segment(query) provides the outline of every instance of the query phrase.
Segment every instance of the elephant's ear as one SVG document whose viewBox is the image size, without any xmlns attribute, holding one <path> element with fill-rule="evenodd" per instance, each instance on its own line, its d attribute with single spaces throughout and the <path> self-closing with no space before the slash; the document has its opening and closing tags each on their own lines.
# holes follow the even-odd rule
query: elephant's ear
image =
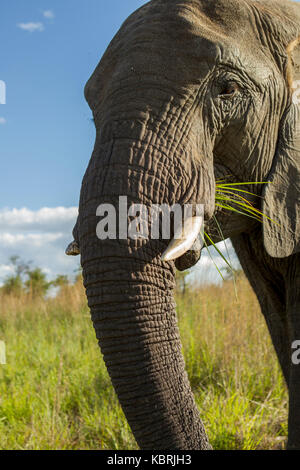
<svg viewBox="0 0 300 470">
<path fill-rule="evenodd" d="M 300 38 L 290 44 L 288 51 L 290 58 L 288 77 L 289 86 L 291 91 L 291 97 L 290 102 L 283 118 L 279 134 L 279 139 L 275 157 L 269 178 L 269 183 L 266 187 L 264 195 L 263 212 L 269 219 L 265 218 L 263 228 L 265 248 L 270 256 L 277 258 L 284 258 L 300 251 Z"/>
</svg>

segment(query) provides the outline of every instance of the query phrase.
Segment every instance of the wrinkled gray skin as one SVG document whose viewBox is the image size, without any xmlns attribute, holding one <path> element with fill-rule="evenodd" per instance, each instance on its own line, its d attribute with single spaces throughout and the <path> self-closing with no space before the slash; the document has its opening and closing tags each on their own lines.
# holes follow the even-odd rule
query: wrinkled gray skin
<svg viewBox="0 0 300 470">
<path fill-rule="evenodd" d="M 300 314 L 299 211 L 300 165 L 299 106 L 292 102 L 292 81 L 299 79 L 300 52 L 297 40 L 300 35 L 300 5 L 283 0 L 153 0 L 134 13 L 121 27 L 86 86 L 85 94 L 94 116 L 97 133 L 94 150 L 82 184 L 78 221 L 74 229 L 74 237 L 80 246 L 85 287 L 96 333 L 113 385 L 138 444 L 143 449 L 210 449 L 209 443 L 189 383 L 182 354 L 173 297 L 175 267 L 173 262 L 162 263 L 161 256 L 169 241 L 98 240 L 96 236 L 96 208 L 103 202 L 117 205 L 119 195 L 128 195 L 128 201 L 147 204 L 204 203 L 207 228 L 217 241 L 218 236 L 213 221 L 216 178 L 230 175 L 229 182 L 272 181 L 267 187 L 251 185 L 248 189 L 264 198 L 254 198 L 256 205 L 279 224 L 266 221 L 261 225 L 246 217 L 216 212 L 225 236 L 230 237 L 247 276 L 259 299 L 289 390 L 289 449 L 300 449 L 300 367 L 291 363 L 291 343 L 300 337 Z M 176 262 L 183 269 L 195 263 L 200 253 L 196 257 L 189 254 Z"/>
</svg>

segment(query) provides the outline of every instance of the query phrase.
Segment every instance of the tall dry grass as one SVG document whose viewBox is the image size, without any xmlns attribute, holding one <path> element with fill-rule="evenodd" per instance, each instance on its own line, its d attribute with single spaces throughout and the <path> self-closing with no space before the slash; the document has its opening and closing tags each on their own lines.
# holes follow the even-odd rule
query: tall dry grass
<svg viewBox="0 0 300 470">
<path fill-rule="evenodd" d="M 0 367 L 0 449 L 136 449 L 136 445 L 113 390 L 97 345 L 81 282 L 77 282 L 74 286 L 65 286 L 56 298 L 45 300 L 28 296 L 0 296 L 0 339 L 5 340 L 7 351 L 7 365 Z M 282 447 L 286 436 L 287 404 L 287 394 L 281 373 L 257 301 L 246 280 L 242 279 L 237 282 L 237 296 L 232 282 L 227 280 L 222 287 L 211 286 L 191 289 L 184 295 L 177 294 L 177 308 L 186 366 L 197 402 L 213 446 L 217 449 L 270 449 Z"/>
</svg>

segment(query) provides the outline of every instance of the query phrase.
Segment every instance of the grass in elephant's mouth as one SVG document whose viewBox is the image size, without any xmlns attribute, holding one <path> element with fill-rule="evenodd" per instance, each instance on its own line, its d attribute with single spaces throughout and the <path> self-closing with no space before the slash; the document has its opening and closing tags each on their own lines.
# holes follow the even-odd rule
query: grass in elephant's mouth
<svg viewBox="0 0 300 470">
<path fill-rule="evenodd" d="M 256 195 L 244 189 L 245 186 L 271 184 L 268 182 L 255 182 L 233 183 L 226 183 L 226 177 L 225 179 L 216 181 L 215 206 L 219 209 L 248 217 L 262 223 L 264 218 L 271 220 L 274 223 L 276 223 L 265 214 L 255 207 L 246 197 L 247 195 L 253 196 L 256 198 L 261 198 L 261 196 Z M 203 241 L 211 258 L 214 263 L 217 270 L 224 281 L 222 273 L 215 263 L 209 249 L 209 244 L 214 247 L 223 260 L 227 265 L 234 276 L 234 270 L 231 265 L 228 250 L 227 251 L 227 259 L 219 249 L 208 233 L 204 232 L 204 239 Z M 221 239 L 225 240 L 216 216 L 214 216 L 214 220 Z"/>
<path fill-rule="evenodd" d="M 263 185 L 270 184 L 266 182 L 262 182 L 232 183 L 225 183 L 222 181 L 216 181 L 216 192 L 215 199 L 216 207 L 246 216 L 254 219 L 259 222 L 263 222 L 263 218 L 269 218 L 259 210 L 253 206 L 251 202 L 247 200 L 245 196 L 248 195 L 255 196 L 256 198 L 261 197 L 252 193 L 240 188 L 242 187 L 252 185 Z M 244 195 L 238 194 L 240 193 Z"/>
<path fill-rule="evenodd" d="M 101 358 L 81 282 L 71 286 L 65 287 L 57 298 L 45 300 L 37 298 L 9 296 L 0 295 L 0 338 L 5 341 L 7 348 L 7 365 L 0 367 L 0 449 L 136 449 L 135 442 L 112 387 L 104 363 Z M 234 287 L 232 281 L 226 281 L 222 287 L 211 286 L 191 289 L 190 295 L 177 294 L 177 310 L 186 366 L 198 406 L 214 449 L 273 449 L 281 447 L 287 433 L 287 393 L 277 360 L 255 296 L 244 278 L 237 280 L 239 292 L 238 302 L 233 300 Z"/>
</svg>

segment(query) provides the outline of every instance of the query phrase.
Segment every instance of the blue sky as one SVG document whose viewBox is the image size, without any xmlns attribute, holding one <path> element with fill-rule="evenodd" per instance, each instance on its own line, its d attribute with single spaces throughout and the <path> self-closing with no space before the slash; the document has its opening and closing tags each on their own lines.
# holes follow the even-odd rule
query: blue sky
<svg viewBox="0 0 300 470">
<path fill-rule="evenodd" d="M 88 0 L 84 2 L 77 0 L 13 0 L 2 2 L 0 19 L 0 80 L 5 81 L 7 88 L 7 105 L 0 105 L 0 117 L 6 121 L 0 127 L 0 149 L 1 155 L 0 188 L 0 207 L 19 208 L 25 206 L 33 210 L 46 206 L 53 207 L 62 205 L 67 207 L 77 205 L 82 176 L 87 164 L 94 141 L 94 126 L 90 120 L 91 113 L 84 99 L 83 93 L 84 85 L 99 61 L 109 42 L 130 13 L 146 2 L 139 0 L 113 0 L 109 2 L 102 0 Z M 35 31 L 30 32 L 30 22 L 36 26 Z"/>
</svg>

